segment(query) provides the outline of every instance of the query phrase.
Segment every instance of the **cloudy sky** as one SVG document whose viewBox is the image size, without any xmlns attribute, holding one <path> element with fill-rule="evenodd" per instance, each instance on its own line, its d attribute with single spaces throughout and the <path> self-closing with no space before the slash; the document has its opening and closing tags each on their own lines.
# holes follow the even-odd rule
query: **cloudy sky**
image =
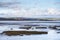
<svg viewBox="0 0 60 40">
<path fill-rule="evenodd" d="M 0 16 L 3 17 L 33 17 L 31 18 L 38 17 L 59 17 L 60 15 L 60 0 L 0 0 Z"/>
</svg>

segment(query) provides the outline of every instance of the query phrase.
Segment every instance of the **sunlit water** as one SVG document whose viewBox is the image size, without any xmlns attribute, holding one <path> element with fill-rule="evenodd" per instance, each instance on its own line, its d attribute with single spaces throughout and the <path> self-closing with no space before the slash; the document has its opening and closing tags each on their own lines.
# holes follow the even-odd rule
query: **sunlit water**
<svg viewBox="0 0 60 40">
<path fill-rule="evenodd" d="M 49 30 L 48 34 L 36 35 L 26 35 L 22 36 L 16 35 L 18 36 L 12 36 L 0 35 L 0 40 L 60 40 L 60 34 L 56 33 L 56 31 L 54 30 Z"/>
<path fill-rule="evenodd" d="M 51 29 L 51 30 L 48 31 L 48 35 L 47 35 L 50 40 L 54 40 L 58 39 L 58 35 L 56 31 L 56 30 Z"/>
</svg>

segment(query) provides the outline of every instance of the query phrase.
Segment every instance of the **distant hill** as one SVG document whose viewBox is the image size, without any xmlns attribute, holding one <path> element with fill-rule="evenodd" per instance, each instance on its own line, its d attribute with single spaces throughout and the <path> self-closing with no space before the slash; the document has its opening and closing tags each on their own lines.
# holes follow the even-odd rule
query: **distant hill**
<svg viewBox="0 0 60 40">
<path fill-rule="evenodd" d="M 47 18 L 30 18 L 18 17 L 6 18 L 2 18 L 1 16 L 0 21 L 53 21 L 57 19 L 53 19 L 49 18 L 51 19 Z"/>
</svg>

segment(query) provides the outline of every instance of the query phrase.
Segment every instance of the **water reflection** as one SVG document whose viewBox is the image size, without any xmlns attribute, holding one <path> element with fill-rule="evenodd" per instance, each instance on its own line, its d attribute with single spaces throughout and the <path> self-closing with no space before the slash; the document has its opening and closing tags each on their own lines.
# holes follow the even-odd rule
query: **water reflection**
<svg viewBox="0 0 60 40">
<path fill-rule="evenodd" d="M 52 40 L 56 40 L 57 38 L 57 34 L 56 30 L 52 30 L 54 29 L 48 31 L 48 39 Z"/>
</svg>

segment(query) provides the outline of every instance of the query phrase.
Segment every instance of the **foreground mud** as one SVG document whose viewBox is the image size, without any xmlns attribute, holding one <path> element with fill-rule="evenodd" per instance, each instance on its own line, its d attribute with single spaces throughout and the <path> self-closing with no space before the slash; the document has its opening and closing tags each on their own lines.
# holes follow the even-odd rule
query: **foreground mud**
<svg viewBox="0 0 60 40">
<path fill-rule="evenodd" d="M 47 32 L 43 32 L 31 31 L 5 31 L 1 34 L 12 35 L 19 35 L 23 34 L 27 35 L 36 34 L 47 34 Z"/>
</svg>

